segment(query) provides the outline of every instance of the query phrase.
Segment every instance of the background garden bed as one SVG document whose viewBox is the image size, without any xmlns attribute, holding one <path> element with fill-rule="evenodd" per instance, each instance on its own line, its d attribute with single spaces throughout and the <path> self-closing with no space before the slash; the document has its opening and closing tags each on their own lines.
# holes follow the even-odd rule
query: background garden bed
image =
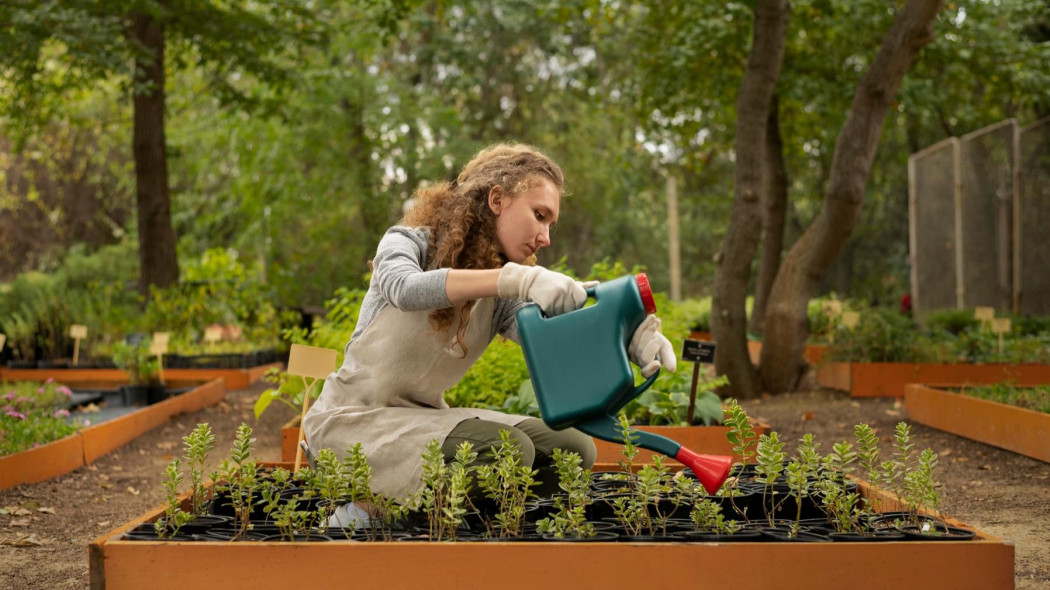
<svg viewBox="0 0 1050 590">
<path fill-rule="evenodd" d="M 1022 386 L 1050 383 L 1050 365 L 1038 364 L 962 364 L 828 362 L 817 368 L 817 380 L 822 387 L 849 392 L 852 397 L 905 397 L 905 385 L 913 383 L 991 384 L 1010 381 Z"/>
<path fill-rule="evenodd" d="M 22 381 L 26 380 L 43 381 L 52 378 L 59 382 L 68 383 L 128 382 L 128 373 L 121 369 L 19 369 L 0 367 L 0 381 Z M 275 362 L 242 369 L 194 369 L 164 368 L 165 381 L 208 381 L 218 378 L 223 379 L 226 389 L 243 389 L 261 380 L 270 368 L 283 368 L 283 362 Z"/>
<path fill-rule="evenodd" d="M 0 490 L 21 484 L 41 481 L 70 472 L 83 465 L 88 464 L 169 420 L 175 415 L 197 411 L 203 407 L 216 404 L 223 398 L 226 390 L 223 379 L 213 379 L 181 394 L 92 426 L 82 428 L 72 435 L 45 445 L 0 458 Z"/>
<path fill-rule="evenodd" d="M 1035 459 L 1050 463 L 1050 415 L 1009 405 L 976 398 L 963 394 L 918 384 L 907 384 L 905 391 L 905 402 L 908 419 L 947 432 L 1028 456 Z"/>
</svg>

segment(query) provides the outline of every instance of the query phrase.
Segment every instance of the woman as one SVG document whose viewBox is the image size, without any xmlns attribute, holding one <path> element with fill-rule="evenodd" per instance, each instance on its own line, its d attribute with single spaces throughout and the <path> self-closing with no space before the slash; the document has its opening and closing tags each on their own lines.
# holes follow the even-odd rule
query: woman
<svg viewBox="0 0 1050 590">
<path fill-rule="evenodd" d="M 445 458 L 451 461 L 460 442 L 471 442 L 480 462 L 490 460 L 489 449 L 500 445 L 499 429 L 508 429 L 521 448 L 523 462 L 538 471 L 536 492 L 545 496 L 557 490 L 557 474 L 551 459 L 555 447 L 579 453 L 586 468 L 593 464 L 596 450 L 590 437 L 572 428 L 555 432 L 538 419 L 473 408 L 449 408 L 442 395 L 457 383 L 497 334 L 518 342 L 515 313 L 523 306 L 533 301 L 549 316 L 579 309 L 586 301 L 585 285 L 567 276 L 535 265 L 535 252 L 550 244 L 550 230 L 558 218 L 564 183 L 561 167 L 532 147 L 515 144 L 498 144 L 479 151 L 454 181 L 418 190 L 414 207 L 399 226 L 392 227 L 381 240 L 373 261 L 373 272 L 354 333 L 346 347 L 344 365 L 327 378 L 321 395 L 304 420 L 305 435 L 312 449 L 329 448 L 339 454 L 359 442 L 373 469 L 372 489 L 389 497 L 406 497 L 422 488 L 422 452 L 431 438 L 441 441 Z M 662 363 L 653 359 L 658 351 L 665 367 L 673 371 L 675 362 L 669 342 L 657 331 L 660 322 L 653 317 L 637 331 L 631 345 L 633 362 L 647 357 L 643 372 L 650 374 Z"/>
</svg>

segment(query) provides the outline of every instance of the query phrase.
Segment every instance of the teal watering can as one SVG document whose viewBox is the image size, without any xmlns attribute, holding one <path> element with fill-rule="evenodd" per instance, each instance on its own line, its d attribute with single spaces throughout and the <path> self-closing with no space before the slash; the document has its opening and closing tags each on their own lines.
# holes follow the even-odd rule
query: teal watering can
<svg viewBox="0 0 1050 590">
<path fill-rule="evenodd" d="M 635 385 L 627 350 L 634 332 L 648 314 L 655 313 L 656 308 L 646 274 L 637 274 L 605 282 L 587 290 L 588 297 L 596 300 L 593 305 L 550 318 L 544 316 L 538 306 L 530 305 L 519 310 L 516 317 L 521 344 L 543 419 L 553 429 L 576 428 L 596 438 L 620 444 L 624 443 L 619 423 L 615 416 L 626 404 L 649 388 L 659 375 L 659 370 L 639 385 Z M 732 461 L 732 457 L 698 454 L 663 436 L 647 432 L 631 430 L 630 436 L 637 446 L 671 457 L 691 468 L 708 493 L 714 494 L 727 477 Z"/>
</svg>

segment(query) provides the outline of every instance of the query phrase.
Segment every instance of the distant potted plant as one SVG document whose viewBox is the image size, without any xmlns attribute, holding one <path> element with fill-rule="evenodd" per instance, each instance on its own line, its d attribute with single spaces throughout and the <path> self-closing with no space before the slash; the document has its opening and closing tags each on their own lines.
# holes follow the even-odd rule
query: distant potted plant
<svg viewBox="0 0 1050 590">
<path fill-rule="evenodd" d="M 144 341 L 135 344 L 120 342 L 114 345 L 112 358 L 115 365 L 128 373 L 129 384 L 120 388 L 123 403 L 128 406 L 137 405 L 147 405 L 165 399 L 165 385 L 160 381 L 159 364 L 158 360 L 149 353 L 149 343 Z"/>
</svg>

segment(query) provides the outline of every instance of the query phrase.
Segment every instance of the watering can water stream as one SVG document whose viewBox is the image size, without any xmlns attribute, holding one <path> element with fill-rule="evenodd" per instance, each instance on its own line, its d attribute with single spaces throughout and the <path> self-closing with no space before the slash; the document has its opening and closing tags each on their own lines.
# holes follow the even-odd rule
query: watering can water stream
<svg viewBox="0 0 1050 590">
<path fill-rule="evenodd" d="M 624 442 L 619 423 L 615 416 L 626 404 L 650 387 L 659 375 L 659 370 L 636 387 L 627 351 L 631 336 L 648 314 L 655 313 L 656 308 L 646 275 L 638 274 L 603 283 L 587 290 L 588 296 L 596 301 L 593 305 L 551 318 L 544 317 L 537 305 L 526 306 L 517 312 L 517 324 L 522 347 L 543 420 L 554 429 L 574 427 L 596 438 L 620 444 Z M 690 468 L 709 493 L 713 494 L 726 479 L 732 462 L 732 457 L 698 454 L 663 436 L 633 429 L 629 435 L 637 446 L 672 457 Z"/>
</svg>

